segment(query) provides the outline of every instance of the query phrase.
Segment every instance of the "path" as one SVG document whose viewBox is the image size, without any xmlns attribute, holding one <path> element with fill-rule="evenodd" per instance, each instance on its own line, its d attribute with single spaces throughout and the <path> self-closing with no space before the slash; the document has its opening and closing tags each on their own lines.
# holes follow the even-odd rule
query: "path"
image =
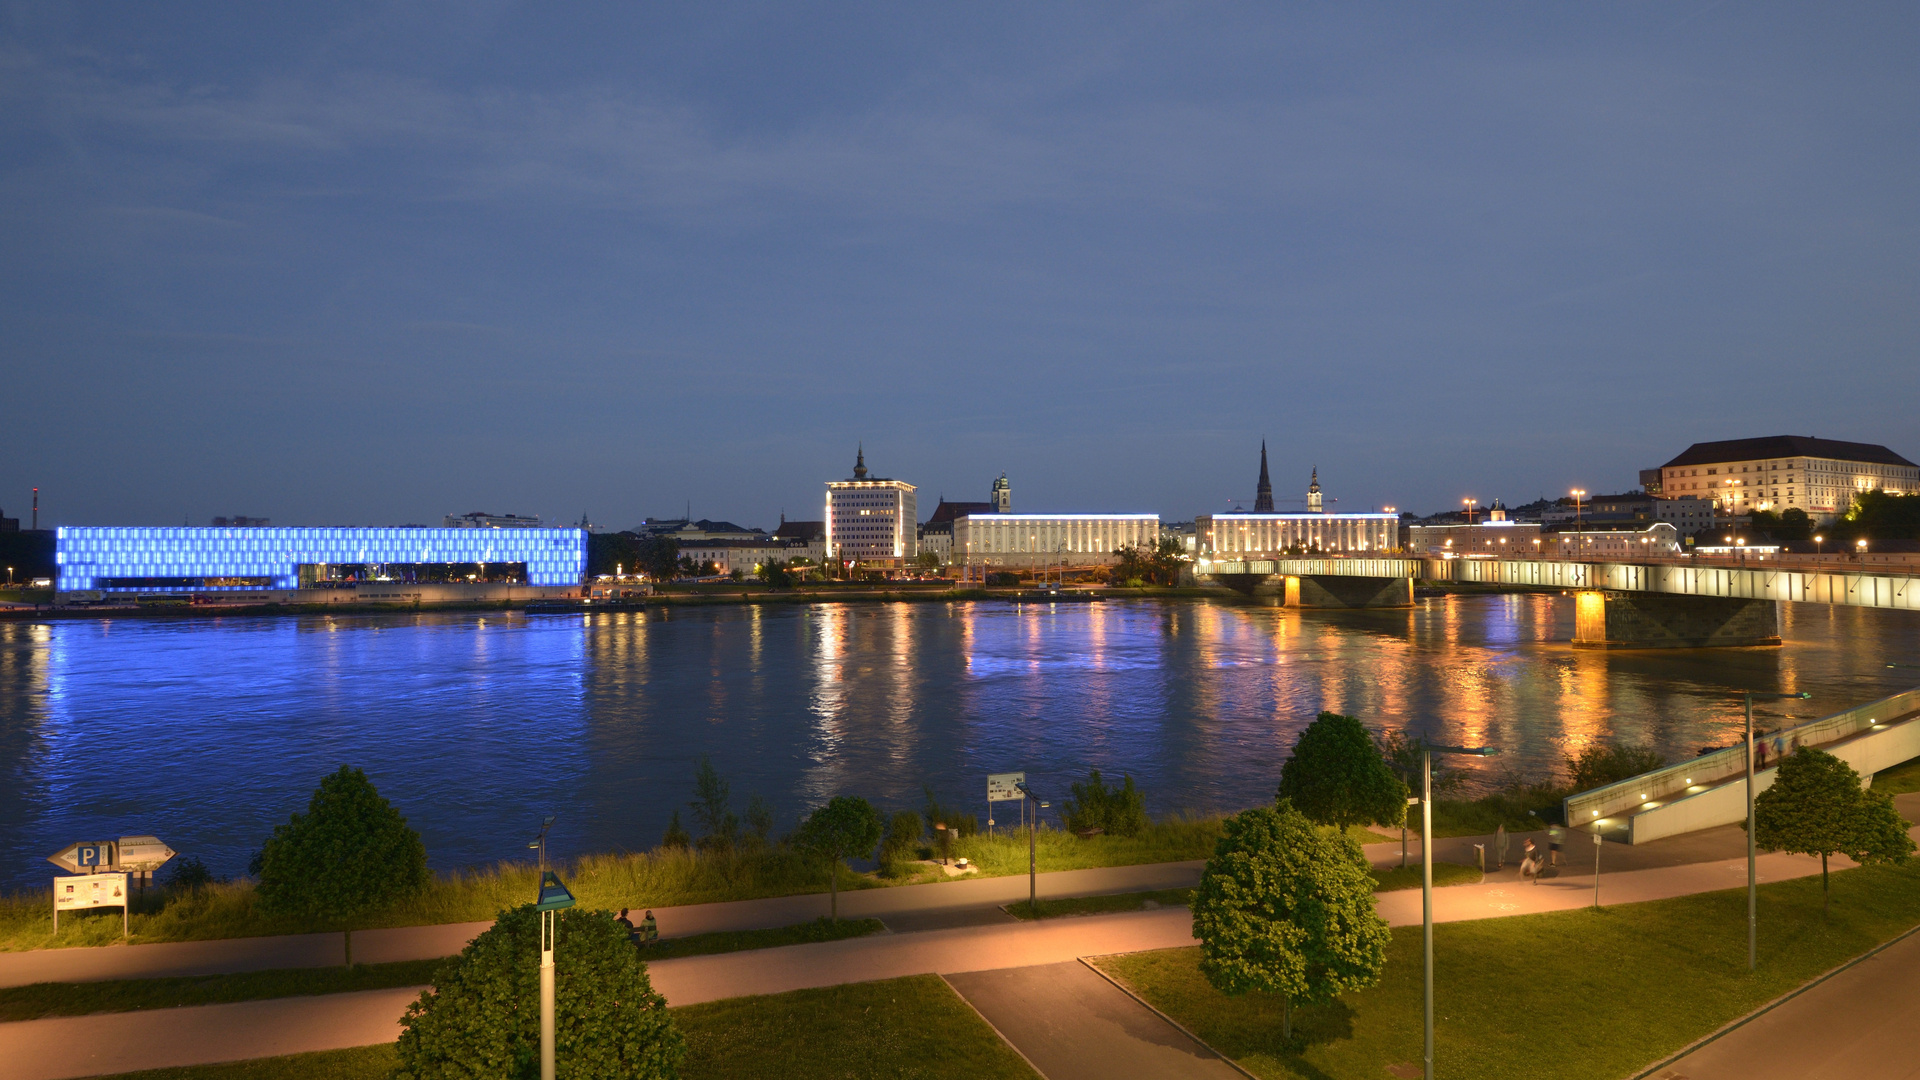
<svg viewBox="0 0 1920 1080">
<path fill-rule="evenodd" d="M 1079 961 L 948 976 L 946 980 L 1048 1079 L 1053 1080 L 1108 1080 L 1113 1077 L 1152 1080 L 1241 1080 L 1242 1074 L 1211 1051 Z"/>
<path fill-rule="evenodd" d="M 1913 1053 L 1913 1032 L 1920 1027 L 1920 934 L 1916 934 L 1832 977 L 1654 1073 L 1654 1080 L 1910 1080 L 1920 1076 L 1920 1056 Z"/>
</svg>

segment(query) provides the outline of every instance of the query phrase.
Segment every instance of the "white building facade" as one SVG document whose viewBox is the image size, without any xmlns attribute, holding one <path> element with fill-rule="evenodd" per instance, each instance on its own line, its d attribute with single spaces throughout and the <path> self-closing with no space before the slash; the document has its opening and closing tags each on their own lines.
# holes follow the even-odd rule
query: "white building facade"
<svg viewBox="0 0 1920 1080">
<path fill-rule="evenodd" d="M 918 555 L 916 486 L 899 480 L 869 477 L 862 448 L 857 457 L 853 478 L 827 483 L 825 548 L 831 557 L 854 562 L 900 566 Z"/>
<path fill-rule="evenodd" d="M 1027 514 L 993 513 L 965 515 L 955 518 L 950 563 L 973 567 L 1065 567 L 1110 565 L 1116 561 L 1113 552 L 1120 547 L 1153 548 L 1160 535 L 1158 514 Z"/>
<path fill-rule="evenodd" d="M 1540 553 L 1550 557 L 1585 560 L 1610 559 L 1629 561 L 1640 558 L 1678 555 L 1682 550 L 1679 533 L 1670 522 L 1656 522 L 1642 527 L 1594 528 L 1554 532 L 1541 537 Z"/>
<path fill-rule="evenodd" d="M 1269 514 L 1229 513 L 1197 515 L 1195 522 L 1197 557 L 1228 559 L 1270 556 L 1298 551 L 1338 554 L 1390 553 L 1400 550 L 1400 518 L 1394 513 L 1366 513 L 1344 514 L 1306 513 Z"/>
<path fill-rule="evenodd" d="M 1878 489 L 1899 495 L 1920 491 L 1920 466 L 1880 445 L 1796 436 L 1779 436 L 1695 444 L 1661 467 L 1661 493 L 1663 500 L 1691 496 L 1714 503 L 1724 517 L 1761 511 L 1781 512 L 1797 508 L 1816 518 L 1829 519 L 1846 512 L 1856 494 Z"/>
</svg>

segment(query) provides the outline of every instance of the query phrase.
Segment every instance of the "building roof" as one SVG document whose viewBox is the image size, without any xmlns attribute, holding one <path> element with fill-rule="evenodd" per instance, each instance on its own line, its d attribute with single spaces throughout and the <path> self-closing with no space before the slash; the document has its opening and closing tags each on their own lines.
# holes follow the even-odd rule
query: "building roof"
<svg viewBox="0 0 1920 1080">
<path fill-rule="evenodd" d="M 1680 455 L 1665 464 L 1662 468 L 1775 458 L 1801 456 L 1910 467 L 1916 465 L 1882 445 L 1823 439 L 1814 437 L 1783 435 L 1778 436 L 1695 443 Z"/>
<path fill-rule="evenodd" d="M 825 537 L 825 521 L 783 520 L 772 536 L 778 539 L 808 540 Z"/>
<path fill-rule="evenodd" d="M 992 502 L 949 502 L 941 498 L 926 524 L 931 525 L 947 523 L 959 517 L 977 514 L 989 514 L 997 512 L 997 505 Z"/>
</svg>

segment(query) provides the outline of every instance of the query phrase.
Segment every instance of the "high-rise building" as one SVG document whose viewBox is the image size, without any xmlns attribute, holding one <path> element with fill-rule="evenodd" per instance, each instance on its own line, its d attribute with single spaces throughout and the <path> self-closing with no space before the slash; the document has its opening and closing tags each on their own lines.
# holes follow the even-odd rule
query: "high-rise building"
<svg viewBox="0 0 1920 1080">
<path fill-rule="evenodd" d="M 918 555 L 916 486 L 901 481 L 869 476 L 862 445 L 858 450 L 852 478 L 827 483 L 826 516 L 826 542 L 829 555 L 841 560 L 898 565 Z"/>
</svg>

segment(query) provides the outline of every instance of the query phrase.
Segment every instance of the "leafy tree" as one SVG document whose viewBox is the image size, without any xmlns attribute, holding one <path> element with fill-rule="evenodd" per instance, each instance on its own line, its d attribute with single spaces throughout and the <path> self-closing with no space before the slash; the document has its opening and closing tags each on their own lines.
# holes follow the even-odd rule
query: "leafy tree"
<svg viewBox="0 0 1920 1080">
<path fill-rule="evenodd" d="M 1888 795 L 1863 789 L 1860 776 L 1842 760 L 1825 751 L 1803 746 L 1780 762 L 1773 785 L 1754 798 L 1755 844 L 1768 851 L 1789 851 L 1822 857 L 1823 911 L 1830 906 L 1828 860 L 1832 854 L 1844 854 L 1863 864 L 1902 861 L 1916 848 Z"/>
<path fill-rule="evenodd" d="M 1323 711 L 1301 734 L 1288 761 L 1283 765 L 1276 797 L 1290 801 L 1309 819 L 1343 829 L 1355 824 L 1399 825 L 1405 818 L 1408 789 L 1383 759 L 1381 749 L 1356 717 Z"/>
<path fill-rule="evenodd" d="M 757 794 L 750 799 L 745 818 L 748 828 L 759 845 L 763 846 L 768 843 L 773 825 L 773 814 L 771 805 L 761 796 Z"/>
<path fill-rule="evenodd" d="M 533 1080 L 539 1076 L 539 916 L 531 904 L 501 913 L 496 922 L 436 971 L 432 986 L 407 1008 L 396 1049 L 400 1058 L 395 1080 L 469 1080 L 479 1076 Z M 557 913 L 555 937 L 555 1053 L 560 1073 L 572 1080 L 666 1080 L 677 1076 L 686 1048 L 624 927 L 607 911 L 572 908 Z"/>
<path fill-rule="evenodd" d="M 670 536 L 651 536 L 639 542 L 636 553 L 636 565 L 657 583 L 673 580 L 680 561 L 678 541 Z"/>
<path fill-rule="evenodd" d="M 1834 532 L 1843 545 L 1850 545 L 1855 539 L 1920 539 L 1920 494 L 1899 495 L 1877 490 L 1857 493 L 1843 518 L 1835 523 Z"/>
<path fill-rule="evenodd" d="M 867 857 L 872 854 L 882 835 L 882 825 L 879 814 L 866 799 L 840 795 L 814 811 L 800 828 L 797 845 L 804 851 L 828 864 L 831 898 L 830 917 L 837 923 L 837 876 L 841 862 L 846 859 Z"/>
<path fill-rule="evenodd" d="M 258 899 L 264 913 L 297 916 L 320 924 L 339 925 L 345 930 L 345 959 L 351 966 L 351 931 L 355 922 L 422 891 L 429 881 L 424 844 L 402 815 L 376 789 L 360 769 L 344 766 L 321 780 L 304 814 L 296 813 L 275 829 L 262 848 Z"/>
<path fill-rule="evenodd" d="M 1423 781 L 1423 758 L 1426 742 L 1417 736 L 1411 738 L 1400 732 L 1384 732 L 1377 739 L 1383 761 L 1408 789 L 1409 794 L 1421 790 Z M 1431 788 L 1435 796 L 1454 792 L 1465 782 L 1463 771 L 1443 765 L 1443 757 L 1432 761 Z M 1400 824 L 1402 847 L 1402 865 L 1405 865 L 1408 824 L 1404 811 Z"/>
<path fill-rule="evenodd" d="M 1194 934 L 1202 941 L 1201 972 L 1216 989 L 1234 997 L 1254 990 L 1279 995 L 1283 1003 L 1283 1037 L 1291 1039 L 1291 1005 L 1327 1002 L 1339 993 L 1375 985 L 1383 968 L 1391 932 L 1375 911 L 1372 878 L 1360 847 L 1348 836 L 1319 829 L 1283 799 L 1274 808 L 1253 808 L 1228 819 L 1192 901 Z"/>
<path fill-rule="evenodd" d="M 1593 744 L 1583 749 L 1579 755 L 1567 758 L 1569 780 L 1576 791 L 1587 791 L 1658 769 L 1667 763 L 1665 757 L 1649 746 L 1625 746 L 1606 744 Z"/>
<path fill-rule="evenodd" d="M 684 850 L 690 848 L 692 839 L 681 824 L 679 814 L 676 809 L 672 815 L 669 825 L 660 842 L 660 848 L 676 848 Z"/>
<path fill-rule="evenodd" d="M 793 585 L 793 576 L 787 562 L 778 559 L 765 561 L 757 568 L 757 576 L 764 583 L 776 589 L 787 589 Z"/>
<path fill-rule="evenodd" d="M 1090 771 L 1087 782 L 1071 784 L 1071 797 L 1062 804 L 1061 813 L 1069 829 L 1078 830 L 1097 828 L 1108 834 L 1129 837 L 1136 835 L 1149 824 L 1144 808 L 1144 796 L 1135 786 L 1130 775 L 1123 775 L 1123 784 L 1116 786 L 1105 783 L 1098 769 Z"/>
<path fill-rule="evenodd" d="M 736 841 L 740 821 L 730 810 L 730 784 L 720 776 L 713 766 L 709 757 L 703 756 L 695 777 L 694 792 L 696 797 L 688 804 L 704 833 L 699 842 L 702 849 L 720 851 L 730 850 Z"/>
<path fill-rule="evenodd" d="M 589 576 L 610 575 L 618 572 L 641 573 L 642 540 L 632 532 L 588 534 L 588 563 L 587 572 Z"/>
</svg>

